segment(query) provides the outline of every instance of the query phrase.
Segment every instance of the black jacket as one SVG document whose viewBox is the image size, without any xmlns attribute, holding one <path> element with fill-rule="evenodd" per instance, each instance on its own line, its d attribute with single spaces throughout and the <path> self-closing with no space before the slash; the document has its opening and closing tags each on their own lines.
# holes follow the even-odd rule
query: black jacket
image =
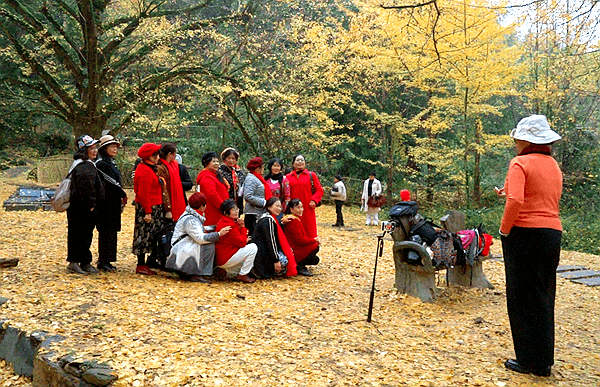
<svg viewBox="0 0 600 387">
<path fill-rule="evenodd" d="M 90 161 L 84 161 L 75 167 L 71 174 L 71 188 L 70 205 L 67 211 L 68 218 L 86 218 L 90 216 L 92 209 L 96 211 L 98 206 L 104 199 L 104 186 L 94 163 Z M 93 219 L 86 219 L 86 221 L 93 221 Z"/>
<path fill-rule="evenodd" d="M 188 172 L 188 170 L 186 166 L 182 164 L 179 164 L 179 173 L 182 186 L 184 193 L 184 197 L 186 205 L 187 205 L 188 201 L 187 200 L 187 196 L 184 191 L 188 191 L 192 189 L 194 185 L 194 183 L 191 178 Z"/>
<path fill-rule="evenodd" d="M 277 226 L 274 219 L 270 216 L 264 216 L 260 218 L 255 227 L 254 232 L 251 238 L 251 243 L 255 243 L 257 245 L 258 249 L 254 262 L 254 266 L 252 271 L 255 276 L 259 278 L 269 278 L 273 277 L 275 273 L 274 264 L 278 262 L 279 260 L 277 253 L 281 249 L 277 230 Z"/>
<path fill-rule="evenodd" d="M 121 231 L 121 199 L 127 196 L 121 186 L 121 174 L 112 158 L 103 158 L 96 162 L 96 166 L 99 172 L 98 173 L 104 185 L 104 200 L 98 204 L 98 210 L 97 229 L 100 231 L 110 230 L 117 231 Z"/>
</svg>

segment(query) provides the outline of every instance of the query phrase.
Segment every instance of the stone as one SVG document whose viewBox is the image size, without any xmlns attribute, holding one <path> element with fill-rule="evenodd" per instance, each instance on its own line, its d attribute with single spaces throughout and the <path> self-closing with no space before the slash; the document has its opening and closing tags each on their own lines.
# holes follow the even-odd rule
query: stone
<svg viewBox="0 0 600 387">
<path fill-rule="evenodd" d="M 99 386 L 101 387 L 106 386 L 113 382 L 113 381 L 117 380 L 117 376 L 113 374 L 111 368 L 93 368 L 86 371 L 83 375 L 82 379 L 87 382 L 95 386 Z"/>
<path fill-rule="evenodd" d="M 31 377 L 33 373 L 33 361 L 35 354 L 35 350 L 32 348 L 31 341 L 27 334 L 14 327 L 9 326 L 5 330 L 2 340 L 0 343 L 0 359 L 4 359 L 8 363 L 12 365 L 15 374 L 24 376 Z"/>
<path fill-rule="evenodd" d="M 0 306 L 1 306 L 9 301 L 9 299 L 4 297 L 0 297 Z"/>
<path fill-rule="evenodd" d="M 580 270 L 576 271 L 564 272 L 558 274 L 561 278 L 572 279 L 576 279 L 590 277 L 600 276 L 600 272 L 592 270 Z"/>
<path fill-rule="evenodd" d="M 82 383 L 86 383 L 75 377 L 65 372 L 58 363 L 51 360 L 53 353 L 49 353 L 37 356 L 34 358 L 34 370 L 32 382 L 33 387 L 80 387 Z"/>
<path fill-rule="evenodd" d="M 577 279 L 572 280 L 572 282 L 589 286 L 600 286 L 600 276 L 596 276 L 598 277 L 593 277 Z"/>
<path fill-rule="evenodd" d="M 560 273 L 570 271 L 586 270 L 587 268 L 583 266 L 579 265 L 561 265 L 556 269 L 557 273 Z"/>
</svg>

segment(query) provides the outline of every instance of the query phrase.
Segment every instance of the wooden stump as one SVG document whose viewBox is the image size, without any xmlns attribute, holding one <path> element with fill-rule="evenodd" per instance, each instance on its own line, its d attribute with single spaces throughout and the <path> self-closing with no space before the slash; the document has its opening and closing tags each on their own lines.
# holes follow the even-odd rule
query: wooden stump
<svg viewBox="0 0 600 387">
<path fill-rule="evenodd" d="M 395 287 L 400 292 L 411 296 L 420 298 L 423 301 L 432 301 L 435 297 L 437 289 L 435 285 L 435 273 L 436 269 L 432 266 L 431 259 L 424 247 L 417 243 L 404 241 L 395 241 L 393 249 L 393 253 L 395 265 Z M 414 265 L 407 263 L 406 255 L 410 249 L 417 252 L 421 258 L 423 266 L 418 265 Z"/>
<path fill-rule="evenodd" d="M 448 275 L 447 280 L 449 284 L 485 289 L 494 289 L 494 287 L 485 276 L 482 265 L 483 261 L 487 259 L 487 257 L 479 257 L 475 259 L 473 266 L 468 265 L 468 264 L 448 269 Z"/>
<path fill-rule="evenodd" d="M 13 267 L 18 265 L 19 259 L 14 258 L 11 258 L 7 259 L 0 259 L 0 268 L 4 268 Z"/>
</svg>

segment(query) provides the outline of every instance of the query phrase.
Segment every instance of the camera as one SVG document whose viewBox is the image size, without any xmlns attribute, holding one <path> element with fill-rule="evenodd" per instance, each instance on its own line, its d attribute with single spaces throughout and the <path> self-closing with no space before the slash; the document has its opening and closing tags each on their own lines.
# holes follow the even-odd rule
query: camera
<svg viewBox="0 0 600 387">
<path fill-rule="evenodd" d="M 392 232 L 396 229 L 397 225 L 397 222 L 395 221 L 382 221 L 381 224 L 381 230 L 384 232 Z"/>
</svg>

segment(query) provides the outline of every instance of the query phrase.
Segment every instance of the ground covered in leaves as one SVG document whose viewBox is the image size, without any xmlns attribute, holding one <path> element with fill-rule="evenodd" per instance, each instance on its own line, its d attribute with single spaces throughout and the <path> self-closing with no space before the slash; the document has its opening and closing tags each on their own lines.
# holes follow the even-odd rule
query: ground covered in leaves
<svg viewBox="0 0 600 387">
<path fill-rule="evenodd" d="M 52 212 L 6 212 L 0 208 L 0 258 L 20 258 L 18 267 L 0 270 L 0 295 L 11 300 L 0 308 L 0 318 L 8 318 L 11 325 L 30 331 L 39 329 L 68 337 L 53 347 L 57 354 L 73 353 L 80 357 L 109 363 L 119 377 L 116 386 L 515 386 L 600 386 L 600 289 L 578 285 L 563 279 L 558 280 L 556 319 L 556 363 L 550 379 L 511 373 L 502 366 L 505 359 L 514 356 L 505 304 L 503 262 L 492 259 L 484 263 L 484 271 L 496 288 L 490 291 L 445 286 L 443 273 L 439 279 L 440 295 L 432 304 L 399 294 L 393 289 L 394 275 L 391 238 L 386 237 L 383 256 L 379 263 L 373 322 L 366 321 L 378 228 L 365 226 L 362 213 L 346 207 L 347 228 L 331 228 L 335 215 L 333 206 L 318 207 L 319 234 L 322 240 L 321 264 L 314 269 L 315 276 L 256 282 L 250 285 L 233 282 L 216 282 L 210 285 L 184 282 L 169 273 L 151 277 L 134 275 L 136 260 L 130 252 L 134 212 L 130 204 L 124 213 L 116 273 L 82 277 L 66 272 L 66 215 Z M 561 264 L 581 264 L 600 271 L 597 256 L 563 251 Z M 0 360 L 0 386 L 31 386 L 31 379 L 15 376 L 7 365 Z M 4 201 L 15 189 L 15 185 L 0 182 L 0 200 Z M 491 251 L 500 256 L 498 240 Z"/>
</svg>

